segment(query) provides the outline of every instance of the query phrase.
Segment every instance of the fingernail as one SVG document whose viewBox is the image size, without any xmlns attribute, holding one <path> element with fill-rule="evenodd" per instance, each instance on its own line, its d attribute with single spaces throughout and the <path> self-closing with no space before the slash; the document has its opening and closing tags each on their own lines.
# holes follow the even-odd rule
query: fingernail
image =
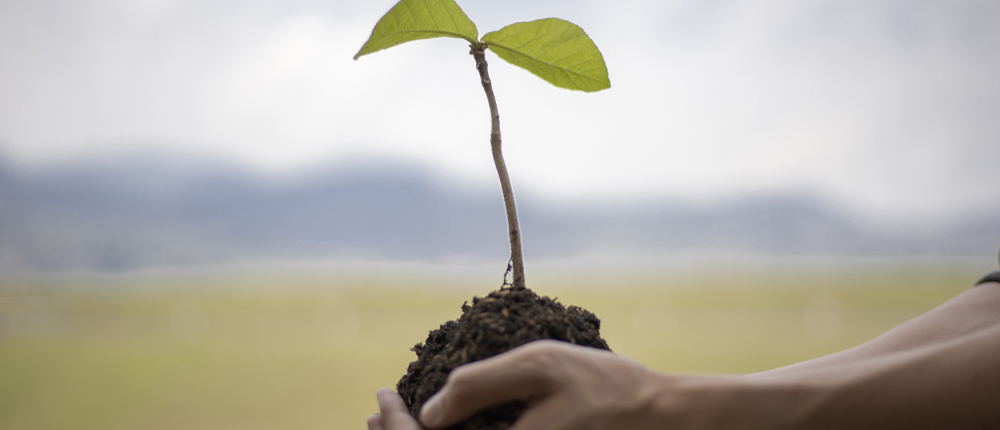
<svg viewBox="0 0 1000 430">
<path fill-rule="evenodd" d="M 427 426 L 432 427 L 437 426 L 440 420 L 441 411 L 440 400 L 440 396 L 435 395 L 422 406 L 420 416 L 420 421 Z"/>
<path fill-rule="evenodd" d="M 376 392 L 376 397 L 380 407 L 381 409 L 383 406 L 383 397 L 388 389 L 386 388 L 381 388 Z"/>
</svg>

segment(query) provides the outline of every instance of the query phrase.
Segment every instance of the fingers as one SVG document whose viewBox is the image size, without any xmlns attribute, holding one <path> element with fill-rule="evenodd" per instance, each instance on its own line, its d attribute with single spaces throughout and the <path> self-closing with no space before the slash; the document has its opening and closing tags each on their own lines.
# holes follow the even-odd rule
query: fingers
<svg viewBox="0 0 1000 430">
<path fill-rule="evenodd" d="M 388 388 L 380 388 L 377 393 L 377 397 L 381 414 L 378 416 L 373 416 L 368 419 L 369 430 L 422 430 L 417 422 L 410 414 L 402 398 L 394 391 Z M 373 428 L 373 424 L 377 426 Z"/>
<path fill-rule="evenodd" d="M 569 345 L 561 342 L 541 341 L 528 344 L 492 358 L 469 364 L 456 369 L 450 374 L 444 387 L 427 402 L 421 410 L 420 419 L 425 426 L 432 428 L 441 428 L 461 422 L 483 408 L 512 400 L 527 400 L 541 396 L 549 392 L 557 378 L 555 374 L 558 370 L 559 352 Z"/>
<path fill-rule="evenodd" d="M 376 414 L 371 415 L 368 419 L 367 424 L 368 430 L 384 430 L 380 414 Z"/>
</svg>

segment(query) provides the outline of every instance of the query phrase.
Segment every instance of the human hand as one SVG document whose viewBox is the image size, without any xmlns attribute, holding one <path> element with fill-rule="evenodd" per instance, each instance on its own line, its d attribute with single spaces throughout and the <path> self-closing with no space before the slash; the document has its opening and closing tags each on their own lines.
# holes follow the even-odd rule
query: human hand
<svg viewBox="0 0 1000 430">
<path fill-rule="evenodd" d="M 801 416 L 802 405 L 811 406 L 810 398 L 793 384 L 791 389 L 780 383 L 770 387 L 768 381 L 755 381 L 744 378 L 700 375 L 661 374 L 647 369 L 635 361 L 609 352 L 562 342 L 545 340 L 536 341 L 494 357 L 462 366 L 452 371 L 442 389 L 425 403 L 419 419 L 427 429 L 443 428 L 462 422 L 484 408 L 514 400 L 524 401 L 529 405 L 520 418 L 508 430 L 572 430 L 721 429 L 783 428 L 789 419 Z M 368 430 L 422 430 L 399 395 L 386 387 L 377 392 L 382 415 L 373 415 L 368 422 Z"/>
<path fill-rule="evenodd" d="M 420 417 L 426 428 L 443 428 L 461 422 L 485 407 L 513 400 L 528 402 L 528 408 L 510 430 L 626 429 L 645 427 L 650 420 L 654 390 L 648 382 L 654 374 L 635 361 L 609 352 L 556 341 L 536 341 L 497 356 L 460 367 L 451 372 L 443 388 L 423 405 Z M 411 427 L 375 427 L 370 430 L 399 430 Z M 405 414 L 405 406 L 398 409 Z"/>
</svg>

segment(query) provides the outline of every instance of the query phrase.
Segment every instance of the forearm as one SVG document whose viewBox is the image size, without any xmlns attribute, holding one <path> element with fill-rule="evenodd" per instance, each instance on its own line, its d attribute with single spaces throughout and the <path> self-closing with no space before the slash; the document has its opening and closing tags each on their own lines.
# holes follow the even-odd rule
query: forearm
<svg viewBox="0 0 1000 430">
<path fill-rule="evenodd" d="M 1000 326 L 1000 283 L 991 282 L 982 284 L 963 292 L 947 302 L 928 312 L 906 322 L 870 341 L 853 348 L 811 360 L 760 373 L 756 375 L 785 374 L 818 370 L 824 368 L 886 355 L 948 342 L 955 338 Z"/>
<path fill-rule="evenodd" d="M 837 428 L 849 425 L 853 428 L 984 428 L 988 425 L 1000 425 L 1000 355 L 1000 326 L 995 326 L 953 340 L 926 347 L 911 349 L 898 353 L 799 375 L 797 379 L 808 385 L 822 387 L 821 401 L 806 415 L 799 428 Z"/>
<path fill-rule="evenodd" d="M 653 396 L 649 423 L 664 422 L 678 424 L 677 428 L 722 429 L 815 429 L 838 428 L 865 429 L 906 428 L 992 428 L 988 425 L 1000 426 L 1000 346 L 1000 326 L 995 326 L 948 341 L 873 358 L 810 370 L 741 377 L 716 377 L 673 375 L 657 375 L 650 380 L 660 391 Z M 648 424 L 646 428 L 664 428 Z"/>
</svg>

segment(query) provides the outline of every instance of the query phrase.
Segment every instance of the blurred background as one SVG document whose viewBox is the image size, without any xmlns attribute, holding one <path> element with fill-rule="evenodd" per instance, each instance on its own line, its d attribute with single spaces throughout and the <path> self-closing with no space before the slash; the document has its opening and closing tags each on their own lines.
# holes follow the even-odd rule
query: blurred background
<svg viewBox="0 0 1000 430">
<path fill-rule="evenodd" d="M 363 428 L 378 386 L 394 386 L 426 332 L 459 315 L 461 303 L 500 287 L 509 254 L 502 200 L 488 145 L 489 112 L 465 43 L 454 38 L 419 41 L 351 61 L 392 1 L 1 0 L 0 5 L 0 429 L 89 428 Z M 529 287 L 597 313 L 611 348 L 662 371 L 732 373 L 760 371 L 856 345 L 939 304 L 997 266 L 1000 217 L 1000 3 L 988 1 L 723 1 L 576 0 L 491 2 L 468 0 L 459 3 L 484 34 L 510 23 L 557 15 L 583 27 L 604 53 L 613 88 L 594 94 L 564 91 L 488 54 L 502 119 L 505 153 L 521 215 Z"/>
</svg>

